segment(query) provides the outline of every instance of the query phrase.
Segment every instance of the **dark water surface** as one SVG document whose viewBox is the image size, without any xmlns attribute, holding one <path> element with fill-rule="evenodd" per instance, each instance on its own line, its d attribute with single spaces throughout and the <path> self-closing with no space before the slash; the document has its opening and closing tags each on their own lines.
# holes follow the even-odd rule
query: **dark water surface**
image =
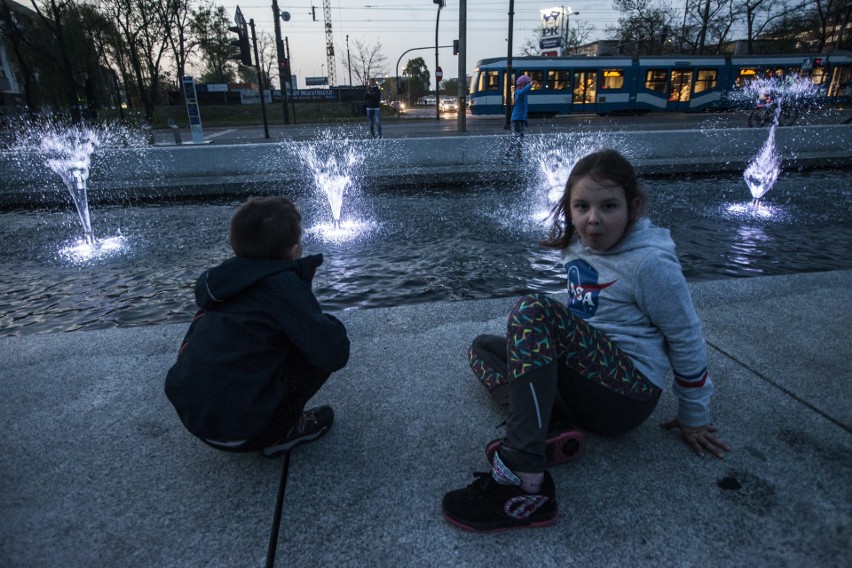
<svg viewBox="0 0 852 568">
<path fill-rule="evenodd" d="M 559 292 L 566 283 L 557 252 L 536 245 L 547 227 L 536 215 L 546 210 L 541 188 L 500 189 L 472 187 L 420 191 L 378 191 L 350 196 L 344 205 L 343 220 L 357 220 L 361 229 L 357 234 L 331 240 L 315 228 L 328 221 L 327 204 L 311 195 L 294 197 L 303 212 L 305 254 L 323 252 L 326 260 L 315 280 L 316 294 L 327 311 L 427 302 L 508 296 L 530 291 Z M 230 256 L 226 226 L 239 200 L 94 207 L 91 212 L 92 224 L 99 240 L 122 235 L 122 249 L 84 262 L 71 258 L 59 251 L 80 237 L 79 221 L 70 203 L 67 209 L 0 211 L 0 335 L 11 335 L 187 321 L 194 312 L 193 285 L 200 272 Z M 692 281 L 852 268 L 852 172 L 784 174 L 766 198 L 766 209 L 748 209 L 749 193 L 740 177 L 651 180 L 644 183 L 650 199 L 649 215 L 657 224 L 671 229 L 687 279 Z"/>
</svg>

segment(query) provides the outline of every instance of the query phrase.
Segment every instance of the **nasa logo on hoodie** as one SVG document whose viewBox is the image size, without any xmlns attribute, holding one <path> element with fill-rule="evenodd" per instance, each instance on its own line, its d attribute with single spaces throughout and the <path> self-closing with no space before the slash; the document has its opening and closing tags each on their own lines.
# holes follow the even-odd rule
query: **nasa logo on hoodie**
<svg viewBox="0 0 852 568">
<path fill-rule="evenodd" d="M 564 265 L 567 273 L 569 299 L 568 306 L 574 314 L 584 319 L 589 319 L 594 316 L 598 307 L 598 300 L 601 291 L 615 283 L 615 281 L 601 284 L 598 283 L 599 276 L 596 270 L 587 262 L 581 259 L 576 259 Z"/>
</svg>

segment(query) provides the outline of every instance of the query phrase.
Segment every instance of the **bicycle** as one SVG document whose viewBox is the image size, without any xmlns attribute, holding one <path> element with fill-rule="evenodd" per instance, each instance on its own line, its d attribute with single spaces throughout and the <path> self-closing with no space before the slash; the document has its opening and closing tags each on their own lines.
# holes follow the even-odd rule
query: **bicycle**
<svg viewBox="0 0 852 568">
<path fill-rule="evenodd" d="M 782 99 L 767 97 L 759 101 L 756 107 L 749 116 L 748 123 L 750 127 L 762 127 L 776 122 L 780 126 L 790 126 L 794 124 L 799 114 L 798 105 L 792 102 L 783 104 Z"/>
</svg>

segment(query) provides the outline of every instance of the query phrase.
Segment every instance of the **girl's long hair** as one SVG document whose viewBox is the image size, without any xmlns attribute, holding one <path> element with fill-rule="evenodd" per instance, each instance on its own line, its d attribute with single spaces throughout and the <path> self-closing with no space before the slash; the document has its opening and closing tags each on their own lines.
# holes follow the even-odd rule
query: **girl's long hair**
<svg viewBox="0 0 852 568">
<path fill-rule="evenodd" d="M 570 203 L 572 190 L 581 178 L 589 176 L 597 182 L 617 185 L 625 190 L 629 219 L 628 228 L 644 213 L 646 198 L 639 186 L 633 166 L 621 153 L 613 149 L 605 149 L 587 155 L 578 161 L 568 177 L 563 195 L 551 211 L 552 224 L 548 237 L 539 243 L 546 247 L 560 249 L 567 247 L 574 235 L 574 229 L 570 217 Z"/>
</svg>

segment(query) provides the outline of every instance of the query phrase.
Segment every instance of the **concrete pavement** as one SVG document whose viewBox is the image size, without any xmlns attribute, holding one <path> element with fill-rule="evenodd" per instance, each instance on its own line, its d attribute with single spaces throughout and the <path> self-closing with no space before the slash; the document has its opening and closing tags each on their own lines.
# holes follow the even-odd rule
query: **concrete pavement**
<svg viewBox="0 0 852 568">
<path fill-rule="evenodd" d="M 334 427 L 324 439 L 293 452 L 278 553 L 278 566 L 842 566 L 850 560 L 851 453 L 849 307 L 852 303 L 852 271 L 831 272 L 695 283 L 690 285 L 710 348 L 711 371 L 715 380 L 714 421 L 733 450 L 724 461 L 694 456 L 676 437 L 656 425 L 674 413 L 675 399 L 668 391 L 651 419 L 635 431 L 611 440 L 588 434 L 585 453 L 576 462 L 553 469 L 561 514 L 555 527 L 482 536 L 458 530 L 441 519 L 441 494 L 470 482 L 470 471 L 485 469 L 484 447 L 502 419 L 466 366 L 466 348 L 477 333 L 503 331 L 511 298 L 343 312 L 352 340 L 351 364 L 331 378 L 314 402 L 334 405 L 337 415 Z M 0 481 L 0 565 L 11 567 L 240 567 L 263 566 L 281 461 L 216 452 L 186 434 L 162 391 L 165 372 L 172 363 L 186 325 L 170 325 L 0 338 L 2 370 Z"/>
</svg>

